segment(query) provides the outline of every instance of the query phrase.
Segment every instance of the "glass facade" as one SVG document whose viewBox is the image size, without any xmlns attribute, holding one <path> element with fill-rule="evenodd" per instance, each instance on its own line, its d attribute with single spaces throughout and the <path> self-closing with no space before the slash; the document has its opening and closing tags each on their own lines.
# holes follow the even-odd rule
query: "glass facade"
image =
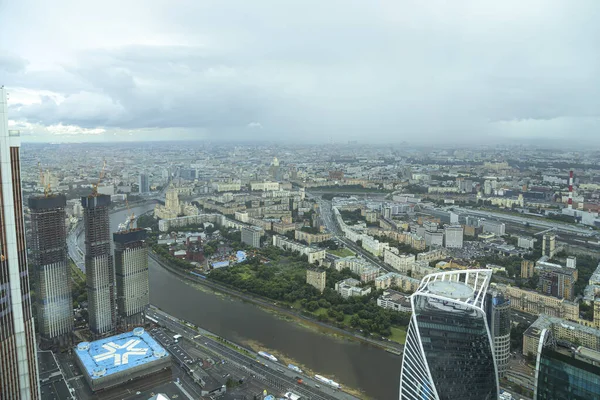
<svg viewBox="0 0 600 400">
<path fill-rule="evenodd" d="M 482 311 L 470 305 L 424 296 L 416 295 L 414 299 L 414 311 L 426 361 L 438 395 L 440 400 L 452 400 L 456 399 L 467 400 L 491 400 L 497 398 L 496 374 L 492 350 L 486 324 L 486 318 Z"/>
<path fill-rule="evenodd" d="M 600 368 L 568 355 L 556 352 L 550 348 L 544 348 L 540 357 L 537 385 L 537 400 L 600 400 Z"/>
</svg>

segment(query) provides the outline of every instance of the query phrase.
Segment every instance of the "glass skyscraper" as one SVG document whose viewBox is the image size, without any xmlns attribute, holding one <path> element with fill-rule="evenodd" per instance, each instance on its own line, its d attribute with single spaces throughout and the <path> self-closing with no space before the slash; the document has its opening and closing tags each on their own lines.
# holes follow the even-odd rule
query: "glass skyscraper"
<svg viewBox="0 0 600 400">
<path fill-rule="evenodd" d="M 550 330 L 544 329 L 541 334 L 536 365 L 536 384 L 534 400 L 600 400 L 600 367 L 597 359 L 592 361 L 580 355 L 581 348 L 576 351 L 564 349 L 559 350 L 556 346 Z"/>
<path fill-rule="evenodd" d="M 0 86 L 0 399 L 14 399 L 27 400 L 40 398 L 33 315 L 31 305 L 31 294 L 29 284 L 30 275 L 27 265 L 27 255 L 23 215 L 20 167 L 20 135 L 18 131 L 8 131 L 8 123 L 6 90 Z"/>
<path fill-rule="evenodd" d="M 492 270 L 467 270 L 437 273 L 425 276 L 418 289 L 411 297 L 412 315 L 407 335 L 400 382 L 400 400 L 494 400 L 498 398 L 498 378 L 492 340 L 484 309 L 486 291 L 492 274 Z"/>
</svg>

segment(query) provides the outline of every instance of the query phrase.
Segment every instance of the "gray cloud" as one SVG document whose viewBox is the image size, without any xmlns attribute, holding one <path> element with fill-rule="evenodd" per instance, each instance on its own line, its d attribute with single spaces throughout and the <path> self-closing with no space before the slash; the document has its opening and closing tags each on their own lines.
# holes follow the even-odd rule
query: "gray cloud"
<svg viewBox="0 0 600 400">
<path fill-rule="evenodd" d="M 118 29 L 99 35 L 107 21 L 94 21 L 82 10 L 72 10 L 84 16 L 79 26 L 71 27 L 80 34 L 72 48 L 58 48 L 51 68 L 47 60 L 24 60 L 28 54 L 0 59 L 0 81 L 15 88 L 50 91 L 61 96 L 43 96 L 38 104 L 11 104 L 13 118 L 41 125 L 72 125 L 90 129 L 99 127 L 111 130 L 175 129 L 217 137 L 304 138 L 308 139 L 345 138 L 379 141 L 497 140 L 548 135 L 569 135 L 598 140 L 596 128 L 600 119 L 600 54 L 598 48 L 600 5 L 594 1 L 572 3 L 557 1 L 491 3 L 465 0 L 457 3 L 404 1 L 371 4 L 357 1 L 324 1 L 282 2 L 263 0 L 222 4 L 190 0 L 180 7 L 171 7 L 167 1 L 156 1 L 137 19 L 138 3 L 127 4 L 112 22 Z M 13 53 L 41 37 L 33 35 L 14 44 L 0 40 Z M 48 21 L 65 10 L 59 3 L 43 21 Z M 17 7 L 12 14 L 28 18 L 30 12 Z M 249 129 L 255 121 L 260 121 L 261 129 Z M 130 19 L 135 29 L 128 29 Z"/>
</svg>

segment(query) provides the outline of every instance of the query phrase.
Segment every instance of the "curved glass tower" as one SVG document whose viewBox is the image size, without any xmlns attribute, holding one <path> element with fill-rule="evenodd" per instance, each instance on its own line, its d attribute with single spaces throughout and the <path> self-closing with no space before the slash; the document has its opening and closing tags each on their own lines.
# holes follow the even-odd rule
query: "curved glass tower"
<svg viewBox="0 0 600 400">
<path fill-rule="evenodd" d="M 494 400 L 498 398 L 498 386 L 497 370 L 491 337 L 484 309 L 485 295 L 492 274 L 492 270 L 468 270 L 437 273 L 424 277 L 417 291 L 411 296 L 412 314 L 407 335 L 400 382 L 400 400 Z"/>
</svg>

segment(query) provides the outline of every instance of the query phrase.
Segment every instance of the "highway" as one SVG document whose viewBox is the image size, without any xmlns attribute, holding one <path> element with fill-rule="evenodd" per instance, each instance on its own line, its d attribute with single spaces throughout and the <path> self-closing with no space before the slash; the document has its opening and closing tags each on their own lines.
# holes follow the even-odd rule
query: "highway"
<svg viewBox="0 0 600 400">
<path fill-rule="evenodd" d="M 347 393 L 334 389 L 303 374 L 288 369 L 285 365 L 255 356 L 251 357 L 233 349 L 229 346 L 236 347 L 252 354 L 252 350 L 246 349 L 228 341 L 229 347 L 220 341 L 215 340 L 216 335 L 183 321 L 177 319 L 151 306 L 147 312 L 149 316 L 159 321 L 159 325 L 163 326 L 175 333 L 180 334 L 186 339 L 191 341 L 194 345 L 217 355 L 219 359 L 225 360 L 235 367 L 259 380 L 271 385 L 282 391 L 292 391 L 313 400 L 356 400 L 357 398 Z M 305 383 L 298 385 L 296 376 L 300 376 Z M 188 353 L 176 354 L 178 360 L 180 355 L 184 361 Z"/>
<path fill-rule="evenodd" d="M 338 226 L 333 211 L 331 202 L 320 198 L 317 198 L 322 219 L 327 229 L 335 235 L 335 237 L 350 249 L 363 257 L 370 262 L 386 271 L 391 272 L 395 270 L 392 267 L 388 265 L 350 240 L 345 237 L 344 234 Z"/>
</svg>

